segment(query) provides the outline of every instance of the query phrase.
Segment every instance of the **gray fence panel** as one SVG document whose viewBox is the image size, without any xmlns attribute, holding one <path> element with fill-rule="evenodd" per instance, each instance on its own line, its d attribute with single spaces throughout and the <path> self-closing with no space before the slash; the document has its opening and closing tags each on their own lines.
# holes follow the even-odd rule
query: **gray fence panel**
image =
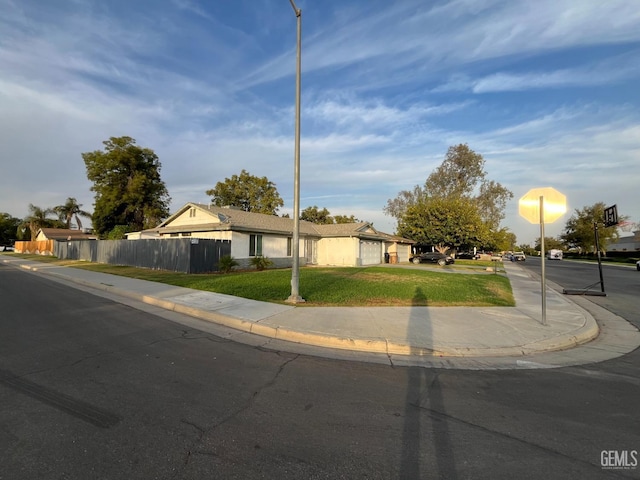
<svg viewBox="0 0 640 480">
<path fill-rule="evenodd" d="M 96 241 L 77 241 L 57 242 L 54 246 L 54 254 L 61 259 L 79 260 L 103 263 L 173 271 L 187 273 L 205 273 L 217 271 L 220 257 L 224 255 L 230 255 L 231 249 L 230 241 L 206 239 L 195 239 L 181 238 L 175 239 L 108 240 Z"/>
<path fill-rule="evenodd" d="M 191 244 L 189 273 L 206 273 L 215 271 L 219 271 L 218 264 L 221 257 L 225 255 L 231 255 L 231 242 L 227 240 L 213 240 L 193 239 Z"/>
</svg>

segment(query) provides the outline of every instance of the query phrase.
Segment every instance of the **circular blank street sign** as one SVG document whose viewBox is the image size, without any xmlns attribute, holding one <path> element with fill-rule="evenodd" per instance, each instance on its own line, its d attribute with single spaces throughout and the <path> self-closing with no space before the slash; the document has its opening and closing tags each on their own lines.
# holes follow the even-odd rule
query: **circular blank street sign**
<svg viewBox="0 0 640 480">
<path fill-rule="evenodd" d="M 519 201 L 519 214 L 531 223 L 536 224 L 540 224 L 540 197 L 543 196 L 544 214 L 543 223 L 552 223 L 566 213 L 566 196 L 551 187 L 537 188 L 529 190 Z"/>
</svg>

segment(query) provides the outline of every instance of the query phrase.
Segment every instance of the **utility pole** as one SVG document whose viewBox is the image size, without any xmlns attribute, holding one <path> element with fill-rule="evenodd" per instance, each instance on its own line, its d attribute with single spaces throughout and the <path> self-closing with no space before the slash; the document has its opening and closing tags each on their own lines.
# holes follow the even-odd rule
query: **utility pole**
<svg viewBox="0 0 640 480">
<path fill-rule="evenodd" d="M 300 268 L 299 261 L 300 197 L 300 122 L 301 100 L 301 10 L 296 7 L 294 0 L 290 0 L 291 5 L 297 18 L 297 45 L 296 68 L 296 95 L 295 118 L 295 142 L 294 165 L 294 225 L 292 239 L 292 265 L 291 294 L 286 301 L 288 303 L 304 303 L 305 301 L 299 294 L 299 272 Z"/>
</svg>

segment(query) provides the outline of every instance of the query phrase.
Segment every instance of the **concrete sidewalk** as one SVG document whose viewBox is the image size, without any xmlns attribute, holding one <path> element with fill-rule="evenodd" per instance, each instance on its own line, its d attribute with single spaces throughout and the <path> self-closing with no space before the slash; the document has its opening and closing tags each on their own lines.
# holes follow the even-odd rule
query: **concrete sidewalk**
<svg viewBox="0 0 640 480">
<path fill-rule="evenodd" d="M 316 307 L 274 304 L 112 275 L 24 260 L 10 255 L 1 255 L 1 261 L 5 264 L 48 276 L 207 321 L 245 335 L 225 334 L 229 338 L 273 348 L 336 358 L 389 362 L 393 364 L 464 368 L 540 368 L 600 361 L 627 353 L 640 346 L 640 332 L 629 323 L 583 298 L 567 297 L 551 289 L 547 289 L 547 326 L 541 323 L 541 283 L 517 264 L 504 263 L 516 301 L 516 307 Z M 601 321 L 602 333 L 593 314 Z M 254 338 L 247 342 L 247 334 Z"/>
</svg>

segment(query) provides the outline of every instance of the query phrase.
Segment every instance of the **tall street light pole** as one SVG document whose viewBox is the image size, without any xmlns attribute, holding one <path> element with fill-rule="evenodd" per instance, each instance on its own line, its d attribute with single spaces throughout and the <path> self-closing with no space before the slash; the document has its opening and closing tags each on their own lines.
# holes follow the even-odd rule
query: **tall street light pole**
<svg viewBox="0 0 640 480">
<path fill-rule="evenodd" d="M 301 92 L 301 10 L 296 7 L 294 0 L 290 0 L 291 5 L 297 18 L 297 46 L 296 69 L 296 96 L 295 119 L 295 142 L 294 165 L 294 226 L 292 238 L 292 267 L 291 294 L 287 301 L 289 303 L 302 303 L 306 301 L 299 294 L 299 254 L 300 204 L 300 126 Z"/>
</svg>

